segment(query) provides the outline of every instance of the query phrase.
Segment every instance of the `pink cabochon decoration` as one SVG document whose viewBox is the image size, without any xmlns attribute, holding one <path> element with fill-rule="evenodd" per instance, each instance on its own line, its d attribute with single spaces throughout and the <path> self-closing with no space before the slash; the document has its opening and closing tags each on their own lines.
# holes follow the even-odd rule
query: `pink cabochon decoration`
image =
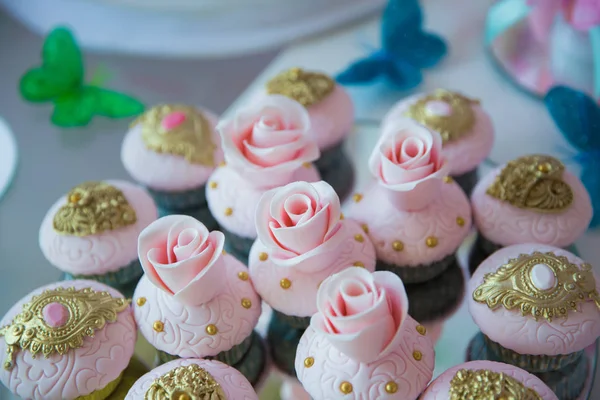
<svg viewBox="0 0 600 400">
<path fill-rule="evenodd" d="M 558 400 L 557 397 L 547 385 L 534 375 L 517 367 L 507 364 L 489 361 L 472 361 L 450 368 L 444 372 L 431 383 L 420 398 L 420 400 L 451 400 L 451 395 L 450 391 L 451 385 L 451 381 L 459 370 L 473 370 L 471 371 L 485 370 L 504 374 L 504 375 L 515 379 L 521 383 L 524 387 L 534 390 L 540 396 L 542 400 Z"/>
<path fill-rule="evenodd" d="M 147 392 L 156 380 L 160 378 L 164 375 L 178 368 L 196 365 L 209 374 L 219 385 L 227 400 L 258 400 L 258 396 L 247 379 L 237 370 L 223 363 L 216 361 L 197 359 L 180 359 L 169 362 L 158 367 L 149 372 L 136 381 L 125 397 L 125 400 L 140 400 L 145 398 Z M 205 397 L 198 397 L 192 392 L 186 392 L 190 387 L 182 383 L 182 393 L 177 397 L 173 397 L 174 400 L 181 399 L 200 399 Z M 212 394 L 207 399 L 213 399 Z M 183 397 L 185 393 L 190 397 Z M 221 397 L 213 397 L 216 399 Z"/>
<path fill-rule="evenodd" d="M 184 157 L 167 153 L 159 153 L 149 149 L 142 139 L 142 124 L 136 124 L 125 134 L 121 149 L 121 160 L 128 173 L 138 182 L 154 190 L 169 191 L 175 192 L 195 189 L 204 185 L 213 171 L 214 167 L 188 162 Z M 219 134 L 215 129 L 218 119 L 217 115 L 205 109 L 199 110 L 209 123 L 211 130 L 212 143 L 216 146 L 213 154 L 213 158 L 216 166 L 225 158 L 221 149 L 221 139 Z M 183 112 L 174 112 L 165 117 L 161 124 L 166 124 L 173 128 L 182 123 Z"/>
<path fill-rule="evenodd" d="M 218 294 L 222 286 L 215 283 L 221 279 L 224 260 L 223 259 L 224 235 L 218 231 L 209 232 L 207 228 L 200 222 L 192 217 L 183 215 L 169 215 L 161 218 L 151 224 L 141 232 L 138 241 L 138 253 L 141 264 L 148 279 L 156 286 L 167 293 L 173 296 L 174 300 L 186 305 L 195 306 L 208 302 Z"/>
<path fill-rule="evenodd" d="M 370 271 L 375 270 L 375 249 L 362 229 L 356 222 L 348 219 L 342 219 L 339 198 L 331 186 L 322 181 L 317 183 L 297 182 L 266 192 L 259 202 L 256 213 L 256 223 L 258 238 L 251 249 L 249 265 L 250 273 L 256 288 L 263 300 L 277 310 L 289 315 L 302 316 L 310 316 L 317 311 L 316 302 L 318 284 L 329 276 L 352 265 L 359 265 Z M 285 279 L 291 282 L 290 287 L 282 288 L 280 282 Z"/>
<path fill-rule="evenodd" d="M 383 128 L 384 130 L 369 159 L 369 167 L 372 175 L 377 179 L 378 183 L 387 189 L 388 197 L 399 209 L 410 210 L 416 210 L 424 208 L 438 195 L 442 180 L 448 173 L 447 163 L 442 156 L 442 139 L 439 133 L 433 131 L 409 119 L 399 119 L 392 121 Z"/>
<path fill-rule="evenodd" d="M 33 358 L 31 352 L 19 349 L 15 355 L 13 368 L 9 370 L 0 367 L 0 381 L 13 393 L 20 398 L 39 400 L 73 400 L 103 388 L 118 378 L 128 365 L 133 354 L 137 336 L 136 327 L 131 308 L 127 307 L 124 311 L 118 312 L 116 321 L 106 323 L 103 328 L 96 330 L 93 337 L 86 336 L 81 347 L 69 350 L 64 354 L 53 353 L 47 358 L 40 353 Z M 0 323 L 2 327 L 9 325 L 17 315 L 23 311 L 23 305 L 30 302 L 32 298 L 47 290 L 72 287 L 77 290 L 89 288 L 99 292 L 108 292 L 113 298 L 124 298 L 119 292 L 98 282 L 83 280 L 74 280 L 54 283 L 34 290 L 10 308 Z M 53 307 L 43 309 L 42 316 L 48 325 L 62 326 L 67 322 L 64 318 L 64 310 L 60 310 L 60 303 L 50 303 Z M 2 365 L 6 361 L 7 349 L 5 338 L 0 336 L 0 351 Z"/>
<path fill-rule="evenodd" d="M 39 244 L 42 251 L 47 260 L 58 269 L 76 275 L 99 275 L 118 270 L 128 265 L 137 258 L 137 238 L 141 231 L 157 218 L 157 209 L 150 195 L 140 186 L 123 181 L 107 180 L 106 183 L 115 187 L 121 191 L 129 204 L 136 211 L 136 223 L 117 229 L 105 231 L 99 234 L 87 236 L 70 236 L 57 233 L 53 227 L 53 219 L 58 210 L 67 203 L 67 196 L 63 195 L 47 212 L 42 222 L 39 233 Z"/>
<path fill-rule="evenodd" d="M 483 162 L 490 153 L 494 142 L 494 128 L 489 114 L 485 111 L 481 105 L 473 103 L 470 105 L 475 117 L 475 122 L 470 132 L 459 139 L 443 144 L 441 154 L 448 164 L 448 173 L 454 176 L 466 173 L 474 169 Z M 407 118 L 405 114 L 413 104 L 431 94 L 429 93 L 420 93 L 399 102 L 385 115 L 382 124 L 384 131 L 386 126 L 393 123 L 397 119 Z M 443 101 L 436 100 L 427 103 L 428 111 L 429 112 L 444 116 L 451 115 L 452 111 L 451 105 Z"/>
<path fill-rule="evenodd" d="M 502 266 L 523 254 L 544 253 L 551 252 L 558 256 L 563 256 L 579 267 L 585 262 L 571 253 L 558 247 L 530 243 L 511 246 L 499 250 L 486 259 L 478 268 L 469 282 L 467 289 L 471 295 L 467 296 L 469 310 L 475 322 L 483 333 L 493 341 L 509 349 L 521 354 L 553 356 L 563 354 L 569 354 L 582 350 L 597 340 L 600 335 L 600 311 L 592 299 L 586 301 L 577 305 L 577 312 L 569 311 L 566 319 L 558 317 L 549 321 L 540 317 L 537 321 L 530 315 L 522 315 L 518 306 L 510 311 L 501 305 L 493 309 L 489 308 L 486 304 L 475 301 L 472 294 L 484 281 L 485 274 L 496 272 Z M 556 285 L 555 276 L 546 274 L 542 271 L 549 268 L 542 264 L 538 264 L 532 270 L 532 280 L 534 284 L 539 284 L 541 290 L 549 284 Z M 595 273 L 596 288 L 600 289 L 598 277 Z"/>
<path fill-rule="evenodd" d="M 471 196 L 471 200 L 474 222 L 481 234 L 494 243 L 504 246 L 532 242 L 562 247 L 568 246 L 575 242 L 587 229 L 591 220 L 593 212 L 590 196 L 580 180 L 568 170 L 563 171 L 562 180 L 570 186 L 573 192 L 573 202 L 565 211 L 558 213 L 543 213 L 515 207 L 509 203 L 500 200 L 485 193 L 505 166 L 501 166 L 486 174 L 475 187 Z"/>
<path fill-rule="evenodd" d="M 221 135 L 225 159 L 229 166 L 256 187 L 270 188 L 289 183 L 295 171 L 305 163 L 310 163 L 319 158 L 320 152 L 315 142 L 308 137 L 308 132 L 311 128 L 310 118 L 306 110 L 300 103 L 281 95 L 271 95 L 265 97 L 262 101 L 253 103 L 246 108 L 236 112 L 232 119 L 220 121 L 217 128 Z"/>
</svg>

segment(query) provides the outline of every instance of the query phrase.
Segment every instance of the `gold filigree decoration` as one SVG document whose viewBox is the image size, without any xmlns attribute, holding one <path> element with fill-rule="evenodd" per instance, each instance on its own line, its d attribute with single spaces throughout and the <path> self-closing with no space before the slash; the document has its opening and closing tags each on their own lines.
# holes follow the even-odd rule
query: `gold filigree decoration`
<svg viewBox="0 0 600 400">
<path fill-rule="evenodd" d="M 300 68 L 292 68 L 277 75 L 267 83 L 266 88 L 268 94 L 278 94 L 286 96 L 297 101 L 306 107 L 319 103 L 329 95 L 335 89 L 335 82 L 328 76 L 322 73 L 308 72 Z"/>
<path fill-rule="evenodd" d="M 88 236 L 122 228 L 134 224 L 137 220 L 136 213 L 127 200 L 121 190 L 104 182 L 85 182 L 72 189 L 67 195 L 67 203 L 58 210 L 53 219 L 53 228 L 57 233 L 76 236 Z"/>
<path fill-rule="evenodd" d="M 132 123 L 132 127 L 142 123 L 142 138 L 147 148 L 152 151 L 184 157 L 190 163 L 211 167 L 215 167 L 214 152 L 217 147 L 213 141 L 212 130 L 208 121 L 204 115 L 194 107 L 183 105 L 160 105 L 152 108 L 139 117 Z M 173 122 L 173 117 L 180 119 Z"/>
<path fill-rule="evenodd" d="M 34 356 L 41 352 L 46 358 L 55 353 L 64 355 L 71 349 L 76 349 L 82 347 L 85 337 L 93 337 L 96 331 L 101 329 L 108 323 L 117 321 L 117 314 L 125 310 L 129 306 L 129 301 L 123 298 L 114 298 L 107 292 L 99 292 L 89 288 L 77 290 L 73 287 L 65 288 L 60 287 L 55 289 L 47 290 L 31 299 L 28 303 L 24 304 L 22 310 L 13 320 L 10 325 L 0 328 L 0 337 L 4 337 L 7 347 L 7 359 L 4 364 L 4 368 L 8 370 L 12 369 L 17 351 L 28 351 Z M 44 318 L 43 311 L 46 306 L 53 303 L 58 303 L 68 311 L 68 317 L 61 326 L 51 326 Z"/>
<path fill-rule="evenodd" d="M 575 196 L 570 186 L 561 179 L 565 169 L 564 165 L 558 160 L 552 157 L 544 155 L 529 155 L 511 161 L 504 167 L 491 186 L 487 189 L 486 194 L 519 208 L 532 210 L 544 213 L 556 213 L 565 211 L 573 202 Z"/>
<path fill-rule="evenodd" d="M 553 318 L 567 318 L 569 311 L 577 311 L 578 304 L 590 300 L 594 301 L 596 305 L 600 310 L 600 297 L 596 289 L 596 281 L 590 264 L 585 263 L 580 266 L 572 263 L 564 256 L 557 256 L 551 252 L 545 253 L 535 252 L 531 254 L 522 254 L 517 258 L 511 259 L 495 272 L 486 274 L 483 282 L 473 293 L 473 299 L 478 302 L 486 304 L 491 310 L 501 306 L 508 310 L 518 308 L 523 316 L 532 315 L 536 320 L 541 317 L 551 322 Z M 535 285 L 532 276 L 532 269 L 548 267 L 553 274 L 551 285 L 540 288 Z"/>
<path fill-rule="evenodd" d="M 455 374 L 450 383 L 450 400 L 542 400 L 542 397 L 534 390 L 525 386 L 518 380 L 505 374 L 487 370 L 475 370 L 461 369 Z"/>
<path fill-rule="evenodd" d="M 479 104 L 478 100 L 468 98 L 458 93 L 440 89 L 420 99 L 409 107 L 405 113 L 406 116 L 422 124 L 435 131 L 440 133 L 444 144 L 457 140 L 471 133 L 476 121 L 476 115 L 471 105 Z M 448 115 L 432 112 L 428 106 L 431 102 L 440 102 L 445 103 L 449 106 L 450 112 Z"/>
<path fill-rule="evenodd" d="M 183 399 L 194 400 L 227 400 L 225 393 L 219 383 L 205 370 L 196 364 L 190 364 L 189 366 L 183 367 L 178 367 L 168 372 L 155 380 L 145 394 L 145 400 Z"/>
</svg>

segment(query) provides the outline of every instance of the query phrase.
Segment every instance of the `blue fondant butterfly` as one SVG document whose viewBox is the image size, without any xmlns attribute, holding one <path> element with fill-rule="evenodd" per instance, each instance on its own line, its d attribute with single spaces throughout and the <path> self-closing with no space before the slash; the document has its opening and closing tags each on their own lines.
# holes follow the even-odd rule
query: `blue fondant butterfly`
<svg viewBox="0 0 600 400">
<path fill-rule="evenodd" d="M 555 123 L 569 143 L 580 152 L 576 157 L 582 168 L 581 179 L 591 197 L 594 210 L 594 215 L 590 227 L 600 226 L 600 106 L 591 98 L 582 92 L 562 86 L 558 86 L 549 90 L 545 97 L 545 104 Z"/>
<path fill-rule="evenodd" d="M 365 58 L 357 60 L 337 76 L 337 81 L 344 85 L 365 85 L 384 79 L 399 89 L 404 90 L 412 89 L 420 84 L 422 80 L 422 69 L 431 67 L 437 64 L 447 52 L 447 46 L 443 39 L 436 35 L 422 31 L 423 13 L 417 0 L 390 0 L 382 16 L 381 33 L 382 48 L 374 52 Z"/>
</svg>

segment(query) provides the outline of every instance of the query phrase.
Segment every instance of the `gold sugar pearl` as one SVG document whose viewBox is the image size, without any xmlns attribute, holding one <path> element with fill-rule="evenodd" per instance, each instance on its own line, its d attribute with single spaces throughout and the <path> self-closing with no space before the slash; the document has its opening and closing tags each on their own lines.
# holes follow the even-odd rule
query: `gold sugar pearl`
<svg viewBox="0 0 600 400">
<path fill-rule="evenodd" d="M 219 163 L 219 167 L 225 167 L 227 165 L 226 162 L 227 161 L 222 161 Z"/>
<path fill-rule="evenodd" d="M 449 183 L 448 184 L 453 182 L 454 181 L 452 177 L 448 176 L 447 176 L 443 178 L 443 180 L 445 183 Z"/>
<path fill-rule="evenodd" d="M 426 330 L 425 326 L 421 325 L 417 325 L 416 329 L 417 331 L 420 335 L 424 335 L 426 334 Z"/>
<path fill-rule="evenodd" d="M 462 226 L 461 227 L 465 225 L 465 221 L 464 218 L 463 218 L 459 216 L 459 217 L 456 218 L 456 222 L 458 226 Z"/>
<path fill-rule="evenodd" d="M 213 324 L 209 324 L 208 326 L 207 324 L 206 330 L 205 328 L 207 334 L 212 335 L 210 336 L 217 334 L 218 330 L 216 326 Z"/>
<path fill-rule="evenodd" d="M 241 300 L 241 304 L 244 308 L 248 309 L 251 308 L 252 304 L 251 300 L 246 298 L 244 298 Z"/>
<path fill-rule="evenodd" d="M 360 261 L 357 261 L 353 263 L 353 266 L 358 267 L 364 268 L 365 267 L 364 263 Z"/>
<path fill-rule="evenodd" d="M 76 203 L 80 201 L 81 199 L 81 195 L 77 193 L 73 194 L 69 197 L 69 202 L 74 203 Z"/>
<path fill-rule="evenodd" d="M 178 395 L 177 400 L 192 400 L 190 396 L 186 393 L 182 393 Z"/>
<path fill-rule="evenodd" d="M 304 361 L 304 366 L 307 368 L 309 368 L 313 366 L 314 364 L 314 358 L 312 357 L 306 357 Z"/>
<path fill-rule="evenodd" d="M 404 249 L 404 245 L 402 241 L 394 241 L 392 244 L 392 246 L 393 250 L 398 251 L 398 252 L 403 250 Z"/>
<path fill-rule="evenodd" d="M 342 213 L 340 213 L 340 220 L 344 220 L 345 218 L 344 214 Z"/>
<path fill-rule="evenodd" d="M 231 216 L 233 213 L 233 209 L 231 207 L 227 207 L 224 212 L 225 216 Z"/>
<path fill-rule="evenodd" d="M 153 324 L 153 329 L 157 332 L 163 332 L 164 328 L 164 323 L 160 321 L 155 321 Z"/>
<path fill-rule="evenodd" d="M 364 233 L 368 234 L 369 232 L 369 228 L 367 224 L 362 224 L 361 227 L 364 232 Z"/>
<path fill-rule="evenodd" d="M 136 299 L 136 304 L 141 307 L 142 306 L 146 303 L 146 298 L 144 297 L 140 297 Z"/>
<path fill-rule="evenodd" d="M 359 193 L 355 193 L 352 198 L 355 203 L 357 203 L 361 201 L 363 197 L 363 195 Z"/>
<path fill-rule="evenodd" d="M 359 234 L 358 234 L 354 235 L 355 242 L 356 241 L 360 243 L 364 242 L 364 238 L 363 235 Z"/>
<path fill-rule="evenodd" d="M 304 162 L 302 165 L 303 167 L 308 169 L 311 168 L 312 164 L 309 162 Z"/>
<path fill-rule="evenodd" d="M 280 284 L 281 288 L 285 289 L 289 289 L 290 288 L 292 283 L 291 282 L 289 279 L 285 278 L 284 278 L 280 280 Z"/>
<path fill-rule="evenodd" d="M 397 383 L 393 381 L 389 381 L 385 386 L 385 391 L 389 394 L 393 394 L 397 392 L 398 388 L 398 387 Z"/>
<path fill-rule="evenodd" d="M 259 252 L 259 257 L 258 257 L 260 261 L 266 261 L 268 258 L 268 254 L 265 252 L 261 252 L 260 254 Z"/>
<path fill-rule="evenodd" d="M 550 163 L 546 162 L 543 163 L 538 165 L 537 167 L 538 171 L 542 172 L 543 173 L 548 173 L 552 169 L 552 165 Z"/>
<path fill-rule="evenodd" d="M 428 236 L 426 240 L 426 245 L 431 248 L 432 248 L 436 247 L 438 243 L 438 239 L 434 236 Z"/>
<path fill-rule="evenodd" d="M 238 277 L 240 280 L 247 281 L 249 277 L 247 272 L 245 271 L 242 271 L 238 272 Z"/>
<path fill-rule="evenodd" d="M 345 394 L 348 394 L 352 392 L 353 391 L 353 387 L 351 383 L 346 381 L 345 381 L 340 384 L 340 391 Z"/>
<path fill-rule="evenodd" d="M 209 187 L 212 189 L 216 189 L 218 185 L 216 181 L 212 181 L 209 183 Z"/>
<path fill-rule="evenodd" d="M 420 351 L 416 350 L 413 353 L 413 358 L 417 361 L 421 361 L 422 359 L 422 353 Z"/>
</svg>

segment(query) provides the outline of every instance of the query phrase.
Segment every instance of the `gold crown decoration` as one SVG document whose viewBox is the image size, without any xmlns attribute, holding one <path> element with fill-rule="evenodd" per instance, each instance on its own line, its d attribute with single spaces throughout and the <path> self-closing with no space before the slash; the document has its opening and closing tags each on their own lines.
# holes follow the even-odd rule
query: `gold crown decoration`
<svg viewBox="0 0 600 400">
<path fill-rule="evenodd" d="M 486 194 L 519 208 L 531 210 L 542 213 L 559 213 L 567 210 L 574 200 L 573 190 L 562 178 L 565 168 L 564 164 L 557 159 L 546 155 L 528 155 L 509 162 L 495 179 L 492 185 L 488 187 Z"/>
<path fill-rule="evenodd" d="M 478 302 L 486 304 L 492 310 L 501 306 L 508 310 L 519 309 L 523 316 L 531 316 L 536 320 L 543 318 L 550 322 L 555 318 L 567 318 L 569 311 L 577 312 L 579 304 L 591 300 L 595 302 L 596 306 L 600 309 L 600 298 L 596 289 L 596 281 L 590 264 L 585 263 L 580 266 L 572 263 L 564 256 L 556 256 L 553 252 L 542 253 L 537 251 L 530 254 L 522 254 L 510 260 L 496 271 L 484 275 L 484 281 L 473 293 L 473 299 Z M 545 274 L 547 278 L 545 282 L 536 282 L 534 276 L 539 273 Z"/>
<path fill-rule="evenodd" d="M 85 182 L 70 190 L 67 196 L 67 203 L 58 210 L 53 219 L 53 229 L 60 234 L 84 237 L 122 228 L 136 223 L 137 219 L 135 211 L 128 202 L 121 190 L 104 182 Z"/>
<path fill-rule="evenodd" d="M 183 367 L 178 367 L 168 372 L 155 380 L 145 394 L 145 400 L 162 400 L 166 399 L 199 400 L 227 400 L 225 393 L 220 385 L 207 371 L 196 364 L 190 364 L 189 366 Z"/>
<path fill-rule="evenodd" d="M 306 107 L 319 103 L 327 97 L 335 88 L 335 82 L 328 76 L 322 73 L 308 72 L 300 68 L 292 68 L 277 75 L 267 83 L 266 88 L 268 94 L 277 94 L 292 98 Z"/>
<path fill-rule="evenodd" d="M 442 89 L 438 89 L 433 93 L 421 98 L 410 106 L 406 111 L 404 115 L 416 121 L 434 131 L 440 133 L 444 144 L 457 140 L 471 133 L 476 123 L 476 115 L 472 106 L 480 104 L 478 100 L 471 99 L 458 93 Z M 451 111 L 448 116 L 432 112 L 428 106 L 431 102 L 441 102 L 446 103 Z"/>
<path fill-rule="evenodd" d="M 194 107 L 183 105 L 169 105 L 165 104 L 153 107 L 136 119 L 130 126 L 142 125 L 142 138 L 147 148 L 151 151 L 183 157 L 190 163 L 211 167 L 215 167 L 214 154 L 217 147 L 213 141 L 212 130 L 208 121 L 204 115 Z"/>
<path fill-rule="evenodd" d="M 483 369 L 477 370 L 461 369 L 455 374 L 450 383 L 450 400 L 542 400 L 542 397 L 534 390 L 525 386 L 518 380 L 505 374 Z"/>
<path fill-rule="evenodd" d="M 0 337 L 4 337 L 7 347 L 7 359 L 4 363 L 4 368 L 8 370 L 12 369 L 14 365 L 14 357 L 18 351 L 29 351 L 33 356 L 41 352 L 46 358 L 55 353 L 62 355 L 66 354 L 70 349 L 82 348 L 85 337 L 93 337 L 96 331 L 100 330 L 108 323 L 116 322 L 119 313 L 125 310 L 129 305 L 129 301 L 124 298 L 115 298 L 105 291 L 100 292 L 89 288 L 77 290 L 73 287 L 65 288 L 60 287 L 44 291 L 40 295 L 34 296 L 28 303 L 24 304 L 22 310 L 13 320 L 10 325 L 0 328 Z M 44 317 L 44 310 L 46 306 L 61 308 L 66 318 L 57 325 L 53 325 Z"/>
</svg>

